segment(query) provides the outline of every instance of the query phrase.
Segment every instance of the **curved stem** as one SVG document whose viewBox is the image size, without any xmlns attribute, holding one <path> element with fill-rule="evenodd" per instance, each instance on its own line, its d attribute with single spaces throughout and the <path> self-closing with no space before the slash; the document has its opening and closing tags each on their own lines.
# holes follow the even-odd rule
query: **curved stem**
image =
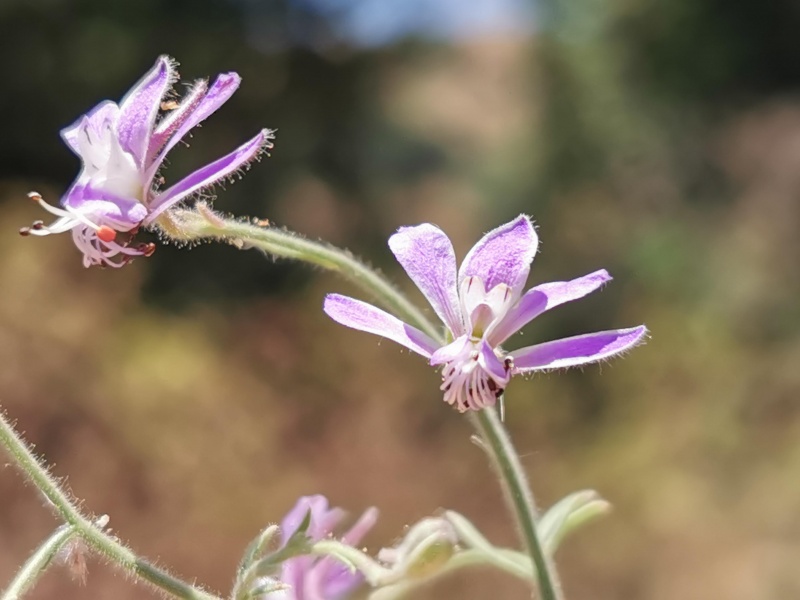
<svg viewBox="0 0 800 600">
<path fill-rule="evenodd" d="M 29 589 L 33 587 L 39 578 L 46 570 L 59 550 L 76 534 L 74 527 L 70 525 L 62 525 L 51 534 L 36 550 L 25 563 L 0 597 L 0 600 L 19 600 Z"/>
<path fill-rule="evenodd" d="M 441 343 L 445 342 L 441 329 L 433 324 L 393 286 L 380 274 L 355 258 L 347 251 L 319 242 L 312 241 L 290 232 L 270 227 L 261 227 L 244 222 L 224 218 L 205 209 L 201 211 L 182 210 L 173 212 L 170 233 L 177 230 L 186 239 L 210 237 L 229 242 L 241 247 L 254 247 L 272 255 L 306 261 L 338 273 L 377 300 L 401 319 L 420 329 Z M 536 531 L 536 511 L 532 494 L 519 458 L 504 427 L 493 410 L 470 413 L 470 422 L 486 444 L 493 464 L 502 483 L 508 505 L 515 518 L 523 545 L 536 567 L 539 593 L 542 600 L 560 600 L 562 596 L 555 569 L 545 553 Z"/>
<path fill-rule="evenodd" d="M 81 513 L 75 502 L 71 500 L 32 452 L 0 411 L 0 443 L 8 452 L 16 464 L 49 502 L 58 514 L 73 529 L 73 534 L 79 536 L 90 546 L 126 572 L 152 584 L 162 590 L 178 598 L 189 600 L 220 600 L 219 598 L 177 578 L 140 558 L 116 538 L 108 534 Z"/>
<path fill-rule="evenodd" d="M 312 241 L 294 233 L 272 227 L 261 227 L 245 222 L 217 217 L 211 218 L 206 214 L 188 210 L 175 210 L 171 215 L 174 221 L 167 234 L 173 234 L 173 227 L 180 231 L 179 238 L 189 240 L 204 238 L 212 238 L 231 243 L 238 247 L 255 247 L 273 256 L 304 261 L 337 273 L 376 299 L 397 316 L 420 329 L 435 339 L 442 339 L 442 333 L 440 328 L 431 324 L 424 314 L 398 290 L 374 269 L 358 260 L 349 252 L 321 242 Z"/>
</svg>

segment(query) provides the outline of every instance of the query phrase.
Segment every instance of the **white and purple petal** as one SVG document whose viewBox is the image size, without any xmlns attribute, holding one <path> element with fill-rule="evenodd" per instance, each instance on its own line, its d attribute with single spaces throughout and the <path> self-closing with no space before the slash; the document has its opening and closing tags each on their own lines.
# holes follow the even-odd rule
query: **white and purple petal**
<svg viewBox="0 0 800 600">
<path fill-rule="evenodd" d="M 544 312 L 567 302 L 579 299 L 598 289 L 613 278 L 604 268 L 587 275 L 568 281 L 546 283 L 535 287 L 527 291 L 502 319 L 491 326 L 485 334 L 492 345 L 497 346 L 501 344 L 535 318 Z"/>
<path fill-rule="evenodd" d="M 441 365 L 458 359 L 462 356 L 468 356 L 472 346 L 469 336 L 465 334 L 457 338 L 448 344 L 435 350 L 430 357 L 429 363 L 433 366 Z"/>
<path fill-rule="evenodd" d="M 155 126 L 155 122 L 163 99 L 175 81 L 177 76 L 172 60 L 166 56 L 160 56 L 154 66 L 128 93 L 120 104 L 120 112 L 117 124 L 117 132 L 120 143 L 125 150 L 133 155 L 138 165 L 143 171 L 151 134 Z"/>
<path fill-rule="evenodd" d="M 147 208 L 140 202 L 132 198 L 121 197 L 107 190 L 94 188 L 91 183 L 76 182 L 70 189 L 62 200 L 64 206 L 79 214 L 86 215 L 90 220 L 109 225 L 118 231 L 128 231 L 141 224 L 147 215 Z"/>
<path fill-rule="evenodd" d="M 423 332 L 378 308 L 365 302 L 337 294 L 329 294 L 325 299 L 323 308 L 325 313 L 338 323 L 355 329 L 384 337 L 402 345 L 411 350 L 429 358 L 435 352 L 439 345 Z"/>
<path fill-rule="evenodd" d="M 462 263 L 458 276 L 459 284 L 471 275 L 478 277 L 483 281 L 486 291 L 490 291 L 499 284 L 507 284 L 514 294 L 519 294 L 526 281 L 532 261 L 538 248 L 538 237 L 530 220 L 526 215 L 521 216 L 487 233 L 469 252 Z"/>
<path fill-rule="evenodd" d="M 198 192 L 229 178 L 257 158 L 269 146 L 272 135 L 269 130 L 264 129 L 256 136 L 229 154 L 197 170 L 155 197 L 149 204 L 151 211 L 146 224 L 151 223 L 165 210 Z"/>
<path fill-rule="evenodd" d="M 428 223 L 412 227 L 403 227 L 390 237 L 389 246 L 398 261 L 429 302 L 438 316 L 457 338 L 466 331 L 460 308 L 456 280 L 456 259 L 451 241 L 442 230 Z"/>
<path fill-rule="evenodd" d="M 84 157 L 81 151 L 81 144 L 87 142 L 85 138 L 83 142 L 80 141 L 81 136 L 86 137 L 87 129 L 97 133 L 96 137 L 99 137 L 99 133 L 106 127 L 108 122 L 115 123 L 119 112 L 119 108 L 116 103 L 106 100 L 97 105 L 90 111 L 78 119 L 71 125 L 62 129 L 60 135 L 65 142 L 75 154 L 84 159 Z"/>
<path fill-rule="evenodd" d="M 513 373 L 525 373 L 552 369 L 572 367 L 597 362 L 621 354 L 641 343 L 648 331 L 644 326 L 632 328 L 599 332 L 570 337 L 519 349 L 509 354 L 513 361 Z"/>
</svg>

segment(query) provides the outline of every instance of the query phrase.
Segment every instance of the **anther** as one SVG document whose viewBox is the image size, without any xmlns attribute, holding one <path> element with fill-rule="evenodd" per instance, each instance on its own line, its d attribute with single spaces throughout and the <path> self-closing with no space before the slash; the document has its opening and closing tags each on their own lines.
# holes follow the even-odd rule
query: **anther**
<svg viewBox="0 0 800 600">
<path fill-rule="evenodd" d="M 509 356 L 505 358 L 503 362 L 505 370 L 508 372 L 514 368 L 514 363 L 513 358 Z"/>
<path fill-rule="evenodd" d="M 40 220 L 37 220 L 32 223 L 31 229 L 36 230 L 40 230 L 44 228 L 44 222 Z"/>
<path fill-rule="evenodd" d="M 152 256 L 155 251 L 156 247 L 155 243 L 147 243 L 145 244 L 141 244 L 137 246 L 137 250 L 143 253 L 143 256 L 148 257 Z"/>
<path fill-rule="evenodd" d="M 31 227 L 23 227 L 19 229 L 19 234 L 24 237 L 25 236 L 29 236 L 31 231 Z"/>
<path fill-rule="evenodd" d="M 104 242 L 109 243 L 115 240 L 117 232 L 109 226 L 103 225 L 97 228 L 97 236 L 100 240 Z"/>
<path fill-rule="evenodd" d="M 27 194 L 27 195 L 29 199 L 35 202 L 39 202 L 42 201 L 42 196 L 38 192 L 32 191 Z"/>
</svg>

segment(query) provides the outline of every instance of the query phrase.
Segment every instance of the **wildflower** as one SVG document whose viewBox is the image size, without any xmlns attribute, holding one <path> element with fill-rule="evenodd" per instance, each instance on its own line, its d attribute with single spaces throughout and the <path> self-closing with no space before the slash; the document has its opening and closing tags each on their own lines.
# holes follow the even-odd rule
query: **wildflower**
<svg viewBox="0 0 800 600">
<path fill-rule="evenodd" d="M 300 556 L 286 560 L 282 565 L 280 581 L 288 587 L 277 593 L 279 597 L 288 600 L 339 600 L 346 597 L 363 582 L 363 576 L 349 567 L 329 557 Z M 296 505 L 284 519 L 281 525 L 281 541 L 284 546 L 300 526 L 310 511 L 310 521 L 306 534 L 312 541 L 319 541 L 333 534 L 345 517 L 344 511 L 338 508 L 329 508 L 327 499 L 320 495 L 301 497 Z M 370 507 L 340 539 L 341 542 L 352 546 L 359 543 L 377 519 L 377 509 Z"/>
<path fill-rule="evenodd" d="M 487 233 L 468 253 L 457 272 L 455 254 L 450 240 L 440 229 L 430 224 L 401 228 L 388 240 L 391 250 L 447 328 L 449 342 L 443 346 L 421 331 L 370 304 L 338 294 L 330 294 L 325 298 L 324 311 L 341 324 L 390 339 L 428 358 L 431 365 L 442 367 L 444 400 L 462 412 L 493 406 L 513 375 L 586 364 L 603 360 L 619 354 L 638 344 L 647 332 L 644 326 L 593 333 L 557 340 L 507 352 L 501 345 L 535 317 L 556 306 L 583 297 L 611 279 L 606 270 L 600 270 L 570 281 L 542 284 L 522 293 L 538 244 L 538 238 L 529 217 L 523 215 Z"/>
<path fill-rule="evenodd" d="M 82 253 L 84 266 L 100 265 L 119 268 L 137 256 L 149 256 L 154 250 L 154 244 L 132 244 L 132 239 L 140 227 L 151 225 L 165 210 L 230 177 L 247 166 L 271 145 L 272 133 L 266 129 L 231 153 L 205 166 L 165 189 L 159 189 L 164 183 L 158 172 L 170 150 L 194 128 L 225 103 L 239 86 L 240 78 L 236 73 L 220 74 L 211 86 L 204 80 L 197 81 L 180 102 L 170 99 L 171 89 L 178 77 L 173 60 L 162 55 L 150 71 L 132 88 L 119 104 L 106 100 L 61 132 L 62 138 L 82 162 L 82 170 L 57 207 L 46 203 L 38 193 L 32 191 L 28 196 L 58 218 L 48 226 L 40 221 L 20 230 L 20 234 L 41 236 L 71 231 L 75 244 Z M 118 234 L 125 234 L 120 241 Z"/>
</svg>

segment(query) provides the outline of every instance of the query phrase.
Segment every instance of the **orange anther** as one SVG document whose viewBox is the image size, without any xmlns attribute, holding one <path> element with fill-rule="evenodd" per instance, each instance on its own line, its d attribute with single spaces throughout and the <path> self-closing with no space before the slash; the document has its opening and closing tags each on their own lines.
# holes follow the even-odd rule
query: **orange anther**
<svg viewBox="0 0 800 600">
<path fill-rule="evenodd" d="M 109 243 L 115 240 L 116 236 L 116 231 L 110 227 L 104 225 L 99 227 L 97 231 L 97 236 L 100 240 L 104 242 Z"/>
</svg>

